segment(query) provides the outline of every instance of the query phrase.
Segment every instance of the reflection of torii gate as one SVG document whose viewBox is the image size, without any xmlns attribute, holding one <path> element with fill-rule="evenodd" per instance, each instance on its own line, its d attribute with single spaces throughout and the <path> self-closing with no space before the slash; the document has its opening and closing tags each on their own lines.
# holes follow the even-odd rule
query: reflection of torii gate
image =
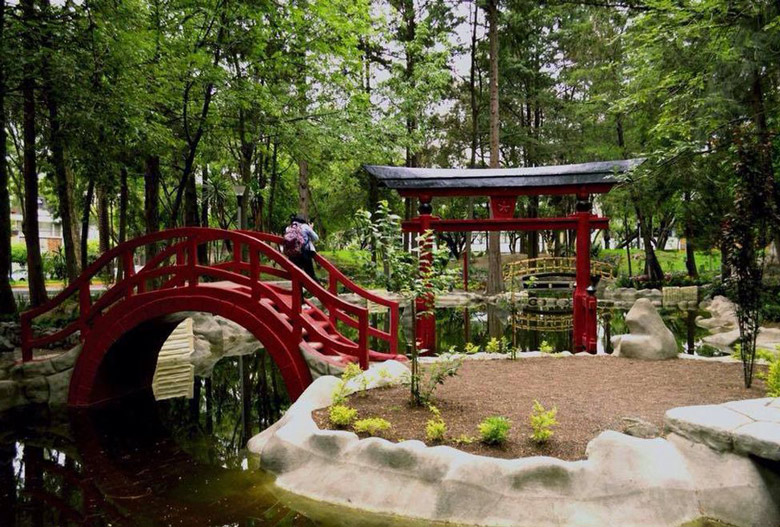
<svg viewBox="0 0 780 527">
<path fill-rule="evenodd" d="M 542 167 L 498 169 L 434 169 L 379 166 L 365 166 L 366 170 L 377 179 L 380 185 L 396 190 L 404 197 L 419 198 L 419 216 L 403 223 L 403 231 L 420 233 L 430 230 L 437 232 L 576 230 L 576 285 L 574 293 L 574 350 L 596 353 L 596 305 L 595 290 L 590 283 L 590 230 L 608 228 L 608 218 L 593 215 L 590 195 L 608 192 L 618 181 L 614 174 L 626 172 L 642 163 L 642 159 L 626 160 Z M 515 218 L 516 199 L 521 195 L 570 195 L 577 195 L 576 213 L 567 217 L 541 218 Z M 432 215 L 432 199 L 436 196 L 450 197 L 471 196 L 489 196 L 491 215 L 490 219 L 442 219 Z M 435 350 L 435 318 L 430 314 L 417 319 L 417 338 L 424 349 Z M 429 249 L 421 260 L 421 267 L 431 266 L 432 256 Z M 433 300 L 429 298 L 419 301 L 418 309 L 425 310 Z"/>
</svg>

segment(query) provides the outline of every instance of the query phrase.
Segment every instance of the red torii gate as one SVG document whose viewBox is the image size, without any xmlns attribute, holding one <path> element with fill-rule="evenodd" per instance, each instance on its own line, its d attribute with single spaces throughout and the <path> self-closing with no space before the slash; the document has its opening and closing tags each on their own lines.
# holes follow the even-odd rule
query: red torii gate
<svg viewBox="0 0 780 527">
<path fill-rule="evenodd" d="M 627 172 L 642 163 L 644 159 L 624 160 L 540 167 L 493 169 L 432 169 L 366 165 L 367 172 L 376 178 L 380 186 L 399 191 L 400 196 L 419 199 L 418 216 L 402 223 L 404 232 L 420 233 L 430 230 L 437 232 L 576 230 L 576 285 L 573 297 L 573 346 L 575 352 L 584 351 L 595 353 L 597 344 L 596 321 L 597 302 L 590 274 L 590 234 L 592 229 L 608 229 L 608 218 L 593 215 L 590 195 L 606 193 L 618 182 L 616 174 Z M 517 197 L 523 195 L 566 195 L 577 195 L 576 213 L 566 217 L 536 218 L 514 218 Z M 449 197 L 489 196 L 491 217 L 487 219 L 443 219 L 433 216 L 432 200 L 434 196 Z M 416 322 L 416 335 L 421 347 L 430 350 L 436 350 L 435 319 L 433 315 L 423 315 Z M 420 267 L 431 265 L 431 251 L 423 251 Z M 431 307 L 432 299 L 421 299 L 417 309 L 423 311 Z"/>
</svg>

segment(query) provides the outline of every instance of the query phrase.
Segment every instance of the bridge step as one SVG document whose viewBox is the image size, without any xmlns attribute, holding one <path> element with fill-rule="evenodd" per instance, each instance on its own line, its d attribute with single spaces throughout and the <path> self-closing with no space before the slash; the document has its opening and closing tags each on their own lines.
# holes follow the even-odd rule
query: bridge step
<svg viewBox="0 0 780 527">
<path fill-rule="evenodd" d="M 193 322 L 191 318 L 187 318 L 176 327 L 163 345 L 159 353 L 157 366 L 153 377 L 152 388 L 156 399 L 161 400 L 179 397 L 193 398 L 194 366 L 189 359 L 194 350 Z"/>
</svg>

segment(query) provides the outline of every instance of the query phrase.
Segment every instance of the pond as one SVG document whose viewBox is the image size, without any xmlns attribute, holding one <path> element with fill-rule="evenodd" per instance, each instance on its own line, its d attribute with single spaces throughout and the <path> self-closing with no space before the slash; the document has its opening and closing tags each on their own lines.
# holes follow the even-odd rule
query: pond
<svg viewBox="0 0 780 527">
<path fill-rule="evenodd" d="M 273 485 L 273 477 L 258 469 L 258 462 L 243 446 L 238 357 L 221 359 L 209 380 L 196 379 L 196 398 L 155 401 L 149 392 L 96 411 L 49 411 L 41 407 L 0 415 L 0 527 L 96 526 L 159 527 L 166 526 L 294 526 L 409 525 L 409 521 L 395 522 L 284 497 Z M 248 402 L 251 434 L 274 421 L 289 404 L 286 394 L 271 391 L 273 370 L 267 372 L 269 382 L 263 394 L 263 382 L 253 382 Z M 252 381 L 262 378 L 263 361 L 245 360 L 245 367 Z"/>
<path fill-rule="evenodd" d="M 528 311 L 514 314 L 500 310 L 498 314 L 504 329 L 503 335 L 506 343 L 511 344 L 524 351 L 533 351 L 545 348 L 555 352 L 572 351 L 572 334 L 571 330 L 572 316 L 571 310 L 549 311 Z M 463 350 L 468 341 L 484 350 L 490 339 L 488 335 L 488 312 L 484 309 L 467 309 L 447 308 L 436 310 L 437 326 L 437 342 L 440 350 L 447 350 L 453 347 L 458 350 Z M 695 353 L 711 351 L 711 348 L 702 350 L 701 339 L 709 334 L 707 330 L 699 327 L 694 323 L 698 316 L 709 316 L 706 312 L 696 310 L 684 311 L 677 309 L 663 310 L 659 310 L 664 321 L 676 338 L 680 352 Z M 603 309 L 598 312 L 598 353 L 612 353 L 611 337 L 628 332 L 625 322 L 626 309 Z M 514 317 L 516 324 L 511 324 Z"/>
</svg>

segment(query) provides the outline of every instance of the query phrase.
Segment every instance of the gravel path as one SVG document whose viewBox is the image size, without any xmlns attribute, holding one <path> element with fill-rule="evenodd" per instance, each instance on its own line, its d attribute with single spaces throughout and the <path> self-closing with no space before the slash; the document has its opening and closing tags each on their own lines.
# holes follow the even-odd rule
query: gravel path
<svg viewBox="0 0 780 527">
<path fill-rule="evenodd" d="M 517 360 L 465 361 L 457 377 L 448 379 L 435 393 L 435 404 L 441 411 L 448 429 L 446 444 L 474 453 L 507 458 L 537 455 L 547 455 L 569 460 L 584 459 L 587 443 L 603 430 L 622 430 L 622 417 L 636 417 L 662 427 L 665 410 L 679 406 L 720 403 L 732 400 L 764 397 L 764 383 L 756 378 L 750 391 L 744 388 L 740 363 L 712 363 L 690 360 L 677 360 L 654 362 L 608 357 L 585 357 L 581 358 L 536 358 Z M 357 408 L 361 417 L 380 416 L 390 421 L 394 428 L 384 435 L 390 440 L 425 439 L 425 425 L 431 414 L 426 409 L 410 408 L 408 387 L 375 390 L 351 396 L 348 403 Z M 462 436 L 477 437 L 477 423 L 491 415 L 508 416 L 513 422 L 509 443 L 502 447 L 487 446 L 475 441 L 469 445 L 452 441 Z M 558 407 L 558 424 L 552 439 L 545 446 L 537 446 L 528 439 L 532 429 L 528 423 L 534 399 L 538 399 L 546 408 Z M 329 428 L 326 409 L 315 412 L 315 419 L 321 428 Z M 756 372 L 766 371 L 766 367 L 756 366 Z"/>
</svg>

